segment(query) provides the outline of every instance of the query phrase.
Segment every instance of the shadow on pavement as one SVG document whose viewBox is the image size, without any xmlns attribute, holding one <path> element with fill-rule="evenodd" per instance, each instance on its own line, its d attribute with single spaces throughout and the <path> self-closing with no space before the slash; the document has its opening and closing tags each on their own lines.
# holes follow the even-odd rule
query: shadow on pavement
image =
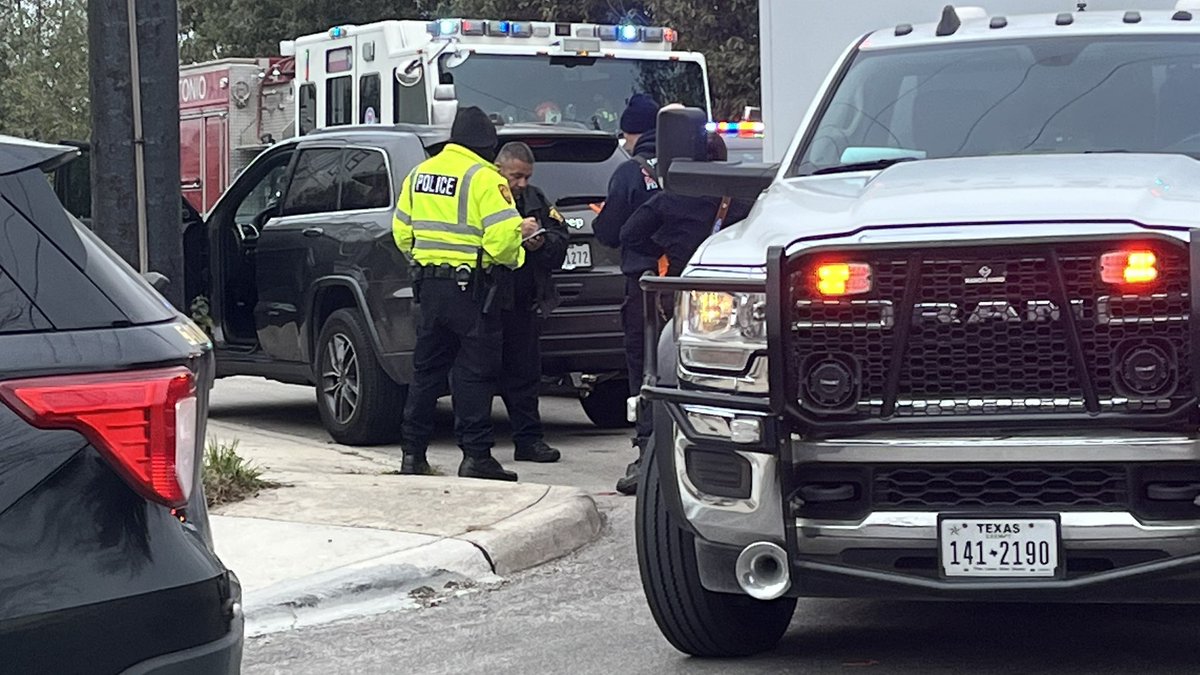
<svg viewBox="0 0 1200 675">
<path fill-rule="evenodd" d="M 1059 605 L 949 603 L 875 603 L 839 602 L 837 607 L 820 607 L 822 618 L 838 617 L 838 625 L 815 625 L 805 615 L 806 604 L 827 604 L 832 601 L 801 601 L 793 626 L 776 651 L 764 658 L 771 660 L 792 656 L 799 662 L 833 668 L 868 668 L 877 672 L 1031 673 L 1036 672 L 1073 673 L 1198 672 L 1200 616 L 1188 605 Z"/>
</svg>

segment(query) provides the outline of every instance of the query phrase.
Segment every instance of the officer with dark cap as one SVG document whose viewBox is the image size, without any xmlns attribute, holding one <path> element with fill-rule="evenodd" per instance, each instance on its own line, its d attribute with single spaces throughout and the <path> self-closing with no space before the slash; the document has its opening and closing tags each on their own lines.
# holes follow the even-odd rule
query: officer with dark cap
<svg viewBox="0 0 1200 675">
<path fill-rule="evenodd" d="M 593 231 L 600 242 L 611 247 L 621 249 L 621 269 L 625 276 L 625 298 L 622 308 L 622 317 L 630 396 L 636 396 L 640 390 L 644 360 L 644 334 L 643 295 L 638 280 L 645 272 L 657 270 L 657 260 L 633 249 L 621 247 L 621 232 L 626 222 L 639 207 L 661 190 L 656 165 L 656 127 L 659 104 L 648 94 L 638 94 L 631 97 L 620 119 L 620 127 L 625 140 L 625 148 L 632 157 L 616 169 L 611 177 L 604 206 L 593 223 Z M 652 429 L 648 412 L 640 409 L 633 444 L 639 453 L 639 459 L 627 466 L 626 475 L 618 481 L 616 489 L 623 494 L 635 494 L 641 456 L 647 446 Z"/>
<path fill-rule="evenodd" d="M 394 213 L 393 234 L 397 246 L 412 259 L 415 299 L 419 305 L 412 377 L 404 415 L 402 449 L 404 453 L 402 474 L 430 474 L 426 453 L 434 430 L 434 413 L 441 390 L 453 370 L 452 397 L 457 441 L 465 456 L 457 472 L 462 477 L 515 481 L 518 475 L 503 468 L 490 452 L 494 443 L 491 410 L 501 363 L 502 329 L 494 277 L 521 266 L 526 255 L 521 241 L 536 230 L 536 223 L 520 217 L 507 181 L 494 166 L 498 140 L 494 125 L 481 109 L 474 107 L 458 110 L 448 144 L 435 156 L 421 163 L 405 178 Z"/>
</svg>

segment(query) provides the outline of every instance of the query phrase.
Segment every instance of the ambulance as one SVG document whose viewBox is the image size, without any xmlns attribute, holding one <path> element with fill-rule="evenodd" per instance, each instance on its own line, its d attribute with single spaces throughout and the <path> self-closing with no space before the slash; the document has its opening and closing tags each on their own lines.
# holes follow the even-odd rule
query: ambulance
<svg viewBox="0 0 1200 675">
<path fill-rule="evenodd" d="M 673 50 L 679 34 L 669 27 L 581 23 L 460 19 L 432 21 L 390 20 L 364 25 L 346 25 L 281 43 L 281 54 L 295 59 L 296 134 L 303 135 L 315 129 L 354 124 L 451 124 L 457 107 L 479 106 L 499 124 L 539 123 L 617 132 L 620 114 L 633 93 L 651 93 L 661 104 L 676 103 L 712 110 L 704 56 L 698 53 Z"/>
</svg>

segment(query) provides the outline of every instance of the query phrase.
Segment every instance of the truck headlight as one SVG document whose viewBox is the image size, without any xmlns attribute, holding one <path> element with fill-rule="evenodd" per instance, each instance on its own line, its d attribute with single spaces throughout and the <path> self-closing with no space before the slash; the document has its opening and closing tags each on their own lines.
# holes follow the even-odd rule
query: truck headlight
<svg viewBox="0 0 1200 675">
<path fill-rule="evenodd" d="M 752 354 L 766 348 L 766 299 L 763 293 L 734 293 L 699 291 L 683 292 L 677 305 L 676 329 L 681 363 L 687 367 L 739 372 L 745 369 Z"/>
</svg>

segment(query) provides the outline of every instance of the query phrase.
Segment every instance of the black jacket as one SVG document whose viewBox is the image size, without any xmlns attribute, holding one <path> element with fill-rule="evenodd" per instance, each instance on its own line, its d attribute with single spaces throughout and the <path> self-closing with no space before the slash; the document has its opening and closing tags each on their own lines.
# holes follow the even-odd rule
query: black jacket
<svg viewBox="0 0 1200 675">
<path fill-rule="evenodd" d="M 677 275 L 691 258 L 702 243 L 712 234 L 721 199 L 708 197 L 689 197 L 660 191 L 641 206 L 629 217 L 621 231 L 621 250 L 630 250 L 647 259 L 655 260 L 664 254 L 668 257 L 670 273 Z M 742 220 L 748 215 L 754 202 L 733 199 L 721 225 L 722 229 Z"/>
<path fill-rule="evenodd" d="M 561 268 L 565 258 L 569 237 L 568 231 L 562 217 L 539 188 L 530 185 L 516 200 L 516 208 L 523 217 L 533 217 L 537 219 L 540 227 L 545 228 L 544 242 L 541 248 L 535 251 L 526 250 L 526 261 L 514 274 L 515 298 L 517 303 L 530 303 L 547 316 L 561 301 L 551 274 Z"/>
<path fill-rule="evenodd" d="M 647 175 L 639 161 L 630 159 L 617 168 L 610 179 L 607 197 L 603 208 L 594 220 L 592 226 L 597 240 L 608 246 L 621 249 L 621 270 L 627 274 L 640 275 L 643 271 L 656 268 L 656 260 L 621 247 L 621 232 L 626 222 L 636 209 L 660 191 L 660 186 L 653 176 Z M 641 135 L 631 154 L 653 161 L 656 156 L 656 137 L 653 129 Z"/>
</svg>

